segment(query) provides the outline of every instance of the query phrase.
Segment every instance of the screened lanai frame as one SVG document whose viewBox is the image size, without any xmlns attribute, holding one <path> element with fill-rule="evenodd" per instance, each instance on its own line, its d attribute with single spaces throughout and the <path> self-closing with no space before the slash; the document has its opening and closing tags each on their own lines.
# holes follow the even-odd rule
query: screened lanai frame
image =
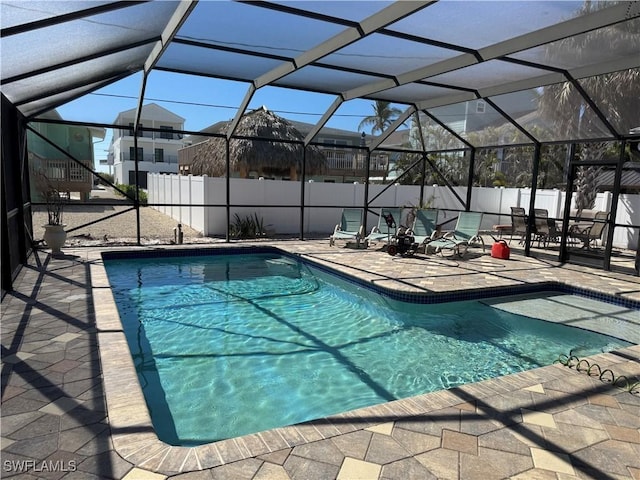
<svg viewBox="0 0 640 480">
<path fill-rule="evenodd" d="M 215 2 L 204 1 L 148 2 L 30 2 L 30 8 L 11 0 L 2 2 L 2 32 L 0 40 L 3 106 L 10 110 L 3 117 L 3 178 L 23 180 L 24 148 L 16 142 L 22 135 L 7 136 L 6 119 L 15 119 L 19 128 L 43 113 L 135 73 L 144 72 L 137 109 L 140 115 L 148 75 L 153 71 L 166 71 L 246 82 L 248 89 L 224 137 L 231 139 L 254 94 L 265 86 L 285 87 L 332 95 L 336 99 L 305 139 L 304 146 L 310 145 L 341 104 L 353 99 L 380 100 L 407 105 L 399 119 L 366 147 L 369 157 L 397 127 L 419 111 L 437 121 L 437 109 L 482 99 L 519 135 L 518 143 L 534 146 L 535 151 L 559 139 L 536 139 L 501 99 L 516 92 L 538 89 L 551 84 L 569 84 L 599 124 L 598 133 L 562 139 L 565 143 L 603 140 L 620 142 L 621 147 L 639 139 L 637 119 L 608 118 L 611 108 L 600 104 L 583 84 L 585 78 L 640 69 L 640 59 L 637 53 L 640 12 L 639 2 L 608 2 L 604 8 L 575 13 L 581 2 L 459 2 L 455 1 L 371 2 Z M 3 212 L 3 225 L 29 223 L 26 215 L 6 206 Z M 473 144 L 441 121 L 440 125 L 474 155 L 475 149 L 497 146 Z M 628 41 L 594 43 L 588 39 L 595 31 L 602 38 L 619 38 L 624 30 Z M 22 194 L 8 202 L 13 206 L 30 205 L 23 185 Z M 558 48 L 552 56 L 544 46 L 570 44 L 573 49 Z M 426 160 L 431 151 L 425 146 L 421 153 Z M 616 177 L 619 186 L 621 154 Z M 472 191 L 470 180 L 466 208 Z M 11 249 L 26 252 L 29 246 Z M 532 5 L 541 10 L 531 14 Z"/>
</svg>

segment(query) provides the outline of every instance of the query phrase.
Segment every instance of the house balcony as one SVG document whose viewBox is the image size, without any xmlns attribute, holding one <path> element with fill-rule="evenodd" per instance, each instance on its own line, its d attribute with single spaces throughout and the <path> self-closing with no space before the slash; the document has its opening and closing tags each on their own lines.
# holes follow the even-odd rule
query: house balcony
<svg viewBox="0 0 640 480">
<path fill-rule="evenodd" d="M 323 149 L 323 153 L 327 161 L 326 166 L 328 170 L 351 171 L 364 171 L 366 168 L 367 154 L 362 152 L 357 152 Z M 386 172 L 389 159 L 388 155 L 378 154 L 380 155 L 372 155 L 370 159 L 370 172 Z"/>
<path fill-rule="evenodd" d="M 183 138 L 183 134 L 179 133 L 161 132 L 152 132 L 146 131 L 142 132 L 137 136 L 140 138 L 158 140 L 172 140 L 181 141 Z M 121 138 L 134 138 L 133 132 L 128 130 L 122 134 Z"/>
<path fill-rule="evenodd" d="M 79 192 L 83 197 L 91 192 L 93 183 L 92 173 L 89 169 L 93 168 L 92 161 L 81 161 L 82 165 L 75 161 L 70 159 L 48 159 L 39 157 L 32 162 L 31 169 L 35 172 L 42 173 L 47 179 L 58 191 L 65 192 Z"/>
<path fill-rule="evenodd" d="M 178 164 L 178 155 L 170 155 L 164 154 L 161 158 L 154 156 L 156 155 L 151 153 L 149 154 L 143 154 L 139 161 L 144 162 L 163 164 Z M 119 157 L 119 162 L 135 161 L 135 158 L 127 153 L 121 153 Z"/>
</svg>

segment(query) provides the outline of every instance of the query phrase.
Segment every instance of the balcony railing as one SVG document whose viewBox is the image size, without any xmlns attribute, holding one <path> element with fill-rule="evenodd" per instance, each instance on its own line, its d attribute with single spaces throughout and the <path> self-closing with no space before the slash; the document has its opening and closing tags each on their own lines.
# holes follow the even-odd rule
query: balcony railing
<svg viewBox="0 0 640 480">
<path fill-rule="evenodd" d="M 355 153 L 336 150 L 328 150 L 323 150 L 323 152 L 327 161 L 326 167 L 330 169 L 341 170 L 364 170 L 366 167 L 366 162 L 367 158 L 366 153 L 360 152 Z M 386 170 L 388 162 L 388 155 L 372 155 L 370 161 L 370 170 L 381 171 Z"/>
<path fill-rule="evenodd" d="M 67 159 L 49 159 L 37 158 L 30 167 L 35 171 L 42 173 L 48 180 L 53 185 L 60 191 L 83 192 L 87 192 L 91 190 L 92 186 L 92 176 L 91 172 L 73 160 Z M 86 161 L 82 164 L 88 168 L 92 168 L 92 162 Z"/>
<path fill-rule="evenodd" d="M 150 132 L 146 131 L 139 133 L 138 138 L 148 138 L 156 140 L 182 140 L 183 134 L 178 133 L 166 132 Z M 133 131 L 126 129 L 128 130 L 122 130 L 122 137 L 133 137 Z"/>
<path fill-rule="evenodd" d="M 162 159 L 158 159 L 154 154 L 143 154 L 139 161 L 146 162 L 154 163 L 171 164 L 178 164 L 178 155 L 163 155 Z M 120 162 L 131 161 L 135 161 L 135 157 L 132 156 L 127 153 L 120 153 Z"/>
</svg>

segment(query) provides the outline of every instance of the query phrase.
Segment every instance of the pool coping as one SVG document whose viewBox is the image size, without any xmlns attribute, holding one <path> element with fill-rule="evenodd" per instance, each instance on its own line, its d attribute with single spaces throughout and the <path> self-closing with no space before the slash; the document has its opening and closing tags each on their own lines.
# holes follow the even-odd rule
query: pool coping
<svg viewBox="0 0 640 480">
<path fill-rule="evenodd" d="M 325 418 L 196 446 L 173 446 L 159 439 L 155 433 L 108 280 L 105 268 L 101 261 L 103 252 L 99 252 L 90 264 L 98 341 L 109 422 L 112 428 L 113 449 L 125 459 L 140 468 L 167 475 L 207 469 L 360 430 L 408 416 L 420 416 L 436 410 L 461 404 L 460 396 L 449 390 L 438 391 L 345 412 Z M 478 399 L 511 392 L 563 377 L 568 374 L 569 368 L 556 364 L 523 372 L 456 387 L 456 391 L 466 392 Z M 614 363 L 612 354 L 600 354 L 589 358 L 602 365 Z M 318 265 L 323 265 L 299 254 L 293 254 L 271 246 L 269 250 L 304 259 Z M 139 253 L 147 251 L 155 254 L 171 251 L 178 255 L 186 250 L 137 249 L 135 250 Z M 592 292 L 594 296 L 603 294 L 557 281 L 560 286 Z M 222 246 L 211 249 L 198 249 L 201 255 L 206 250 L 231 250 Z M 627 348 L 635 352 L 640 351 L 640 345 Z M 251 247 L 232 247 L 232 251 Z M 343 277 L 348 277 L 343 271 L 338 273 Z M 539 282 L 543 284 L 549 286 L 550 282 Z M 443 295 L 423 293 L 419 295 Z M 493 290 L 501 287 L 489 287 Z M 327 270 L 335 270 L 322 266 Z"/>
</svg>

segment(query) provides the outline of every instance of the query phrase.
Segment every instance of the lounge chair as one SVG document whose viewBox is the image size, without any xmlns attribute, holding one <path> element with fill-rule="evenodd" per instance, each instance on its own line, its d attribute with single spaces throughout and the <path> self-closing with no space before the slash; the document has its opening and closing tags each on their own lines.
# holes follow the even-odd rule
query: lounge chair
<svg viewBox="0 0 640 480">
<path fill-rule="evenodd" d="M 479 234 L 483 214 L 474 212 L 460 212 L 458 216 L 454 232 L 450 232 L 441 237 L 430 242 L 427 246 L 430 249 L 434 249 L 442 254 L 444 250 L 452 250 L 453 254 L 457 254 L 459 257 L 463 257 L 466 253 L 470 244 L 476 241 L 480 241 L 484 252 L 485 247 L 483 239 Z M 464 247 L 464 251 L 460 249 Z"/>
<path fill-rule="evenodd" d="M 359 246 L 364 237 L 363 214 L 363 209 L 357 208 L 346 208 L 342 210 L 340 223 L 335 226 L 333 234 L 330 237 L 330 246 L 334 245 L 336 240 L 354 240 L 358 246 Z"/>
<path fill-rule="evenodd" d="M 402 208 L 382 208 L 379 215 L 378 224 L 372 228 L 370 233 L 365 240 L 370 243 L 376 243 L 382 241 L 390 242 L 391 237 L 395 235 L 398 227 L 400 227 L 401 223 Z M 391 215 L 394 221 L 393 225 L 389 226 L 386 219 L 387 215 Z"/>
<path fill-rule="evenodd" d="M 425 248 L 424 246 L 435 238 L 437 234 L 437 224 L 438 210 L 434 209 L 418 209 L 416 212 L 414 221 L 408 232 L 409 234 L 413 236 L 416 243 L 421 247 L 418 248 Z"/>
</svg>

